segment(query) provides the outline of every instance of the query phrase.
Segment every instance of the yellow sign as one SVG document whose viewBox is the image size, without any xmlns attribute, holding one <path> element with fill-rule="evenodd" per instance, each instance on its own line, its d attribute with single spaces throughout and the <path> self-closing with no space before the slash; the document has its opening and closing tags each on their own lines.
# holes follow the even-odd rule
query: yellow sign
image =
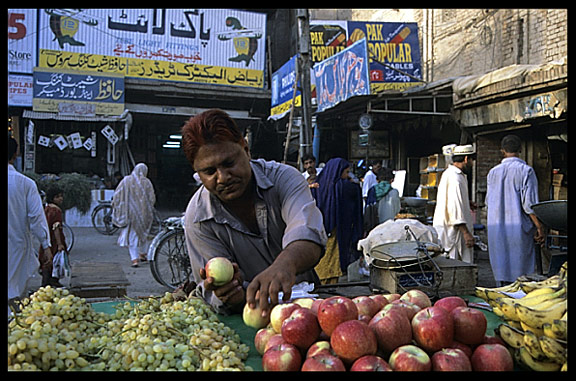
<svg viewBox="0 0 576 381">
<path fill-rule="evenodd" d="M 281 115 L 291 110 L 292 104 L 292 99 L 289 99 L 289 100 L 283 103 L 272 108 L 271 107 L 270 115 L 272 116 L 277 115 Z M 300 94 L 296 96 L 294 103 L 294 107 L 300 107 L 301 105 L 301 96 Z"/>
<path fill-rule="evenodd" d="M 128 58 L 61 51 L 40 49 L 39 67 L 54 69 L 93 71 L 108 73 L 118 73 L 130 78 L 152 79 L 196 83 L 262 88 L 264 80 L 263 72 L 260 70 L 214 66 L 175 62 Z"/>
</svg>

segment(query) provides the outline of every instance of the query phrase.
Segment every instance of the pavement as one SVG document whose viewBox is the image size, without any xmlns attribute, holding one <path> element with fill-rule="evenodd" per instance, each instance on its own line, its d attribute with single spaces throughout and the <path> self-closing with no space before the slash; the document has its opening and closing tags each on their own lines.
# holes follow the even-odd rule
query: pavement
<svg viewBox="0 0 576 381">
<path fill-rule="evenodd" d="M 69 256 L 71 264 L 87 262 L 105 263 L 114 263 L 121 267 L 129 283 L 126 290 L 129 298 L 142 298 L 150 296 L 159 296 L 170 290 L 156 281 L 153 277 L 148 263 L 142 263 L 136 268 L 131 267 L 131 262 L 127 248 L 119 247 L 117 243 L 118 232 L 110 236 L 101 234 L 91 227 L 72 227 L 75 239 L 74 244 Z M 487 252 L 477 250 L 475 254 L 478 271 L 478 286 L 489 287 L 496 287 L 489 261 Z M 33 292 L 41 286 L 41 275 L 37 275 L 29 281 L 29 291 Z M 181 214 L 167 211 L 160 213 L 163 218 Z"/>
</svg>

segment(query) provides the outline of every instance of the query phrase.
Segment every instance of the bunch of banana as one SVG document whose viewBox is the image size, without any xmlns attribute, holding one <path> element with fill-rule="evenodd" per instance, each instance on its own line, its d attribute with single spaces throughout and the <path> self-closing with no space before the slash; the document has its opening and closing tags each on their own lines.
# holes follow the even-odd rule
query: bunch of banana
<svg viewBox="0 0 576 381">
<path fill-rule="evenodd" d="M 539 371 L 550 371 L 567 370 L 567 261 L 558 274 L 542 281 L 532 281 L 520 276 L 513 284 L 497 288 L 476 288 L 476 295 L 489 303 L 494 313 L 505 321 L 495 329 L 495 333 L 509 346 L 514 349 L 516 361 L 529 369 Z M 526 295 L 521 298 L 513 298 L 505 294 L 523 290 Z"/>
</svg>

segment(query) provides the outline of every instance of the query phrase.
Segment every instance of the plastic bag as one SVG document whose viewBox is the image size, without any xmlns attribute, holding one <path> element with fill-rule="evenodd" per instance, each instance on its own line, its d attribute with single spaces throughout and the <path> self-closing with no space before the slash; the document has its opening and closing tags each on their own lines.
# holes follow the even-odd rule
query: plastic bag
<svg viewBox="0 0 576 381">
<path fill-rule="evenodd" d="M 66 278 L 70 277 L 70 266 L 69 262 L 68 253 L 62 250 L 57 252 L 53 259 L 53 264 L 52 277 L 59 279 Z"/>
</svg>

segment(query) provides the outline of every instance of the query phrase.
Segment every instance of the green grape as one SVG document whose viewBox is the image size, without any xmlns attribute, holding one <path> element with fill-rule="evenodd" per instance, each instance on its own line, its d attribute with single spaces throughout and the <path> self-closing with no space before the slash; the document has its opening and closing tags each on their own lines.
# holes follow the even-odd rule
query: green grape
<svg viewBox="0 0 576 381">
<path fill-rule="evenodd" d="M 217 316 L 202 299 L 196 298 L 175 302 L 170 292 L 159 298 L 148 298 L 136 304 L 125 302 L 116 306 L 116 311 L 111 315 L 95 312 L 85 299 L 77 297 L 65 290 L 48 287 L 41 288 L 28 298 L 21 301 L 20 311 L 8 325 L 8 370 L 111 370 L 252 370 L 243 364 L 249 352 L 249 347 L 241 342 L 239 336 L 230 328 L 220 322 Z"/>
</svg>

